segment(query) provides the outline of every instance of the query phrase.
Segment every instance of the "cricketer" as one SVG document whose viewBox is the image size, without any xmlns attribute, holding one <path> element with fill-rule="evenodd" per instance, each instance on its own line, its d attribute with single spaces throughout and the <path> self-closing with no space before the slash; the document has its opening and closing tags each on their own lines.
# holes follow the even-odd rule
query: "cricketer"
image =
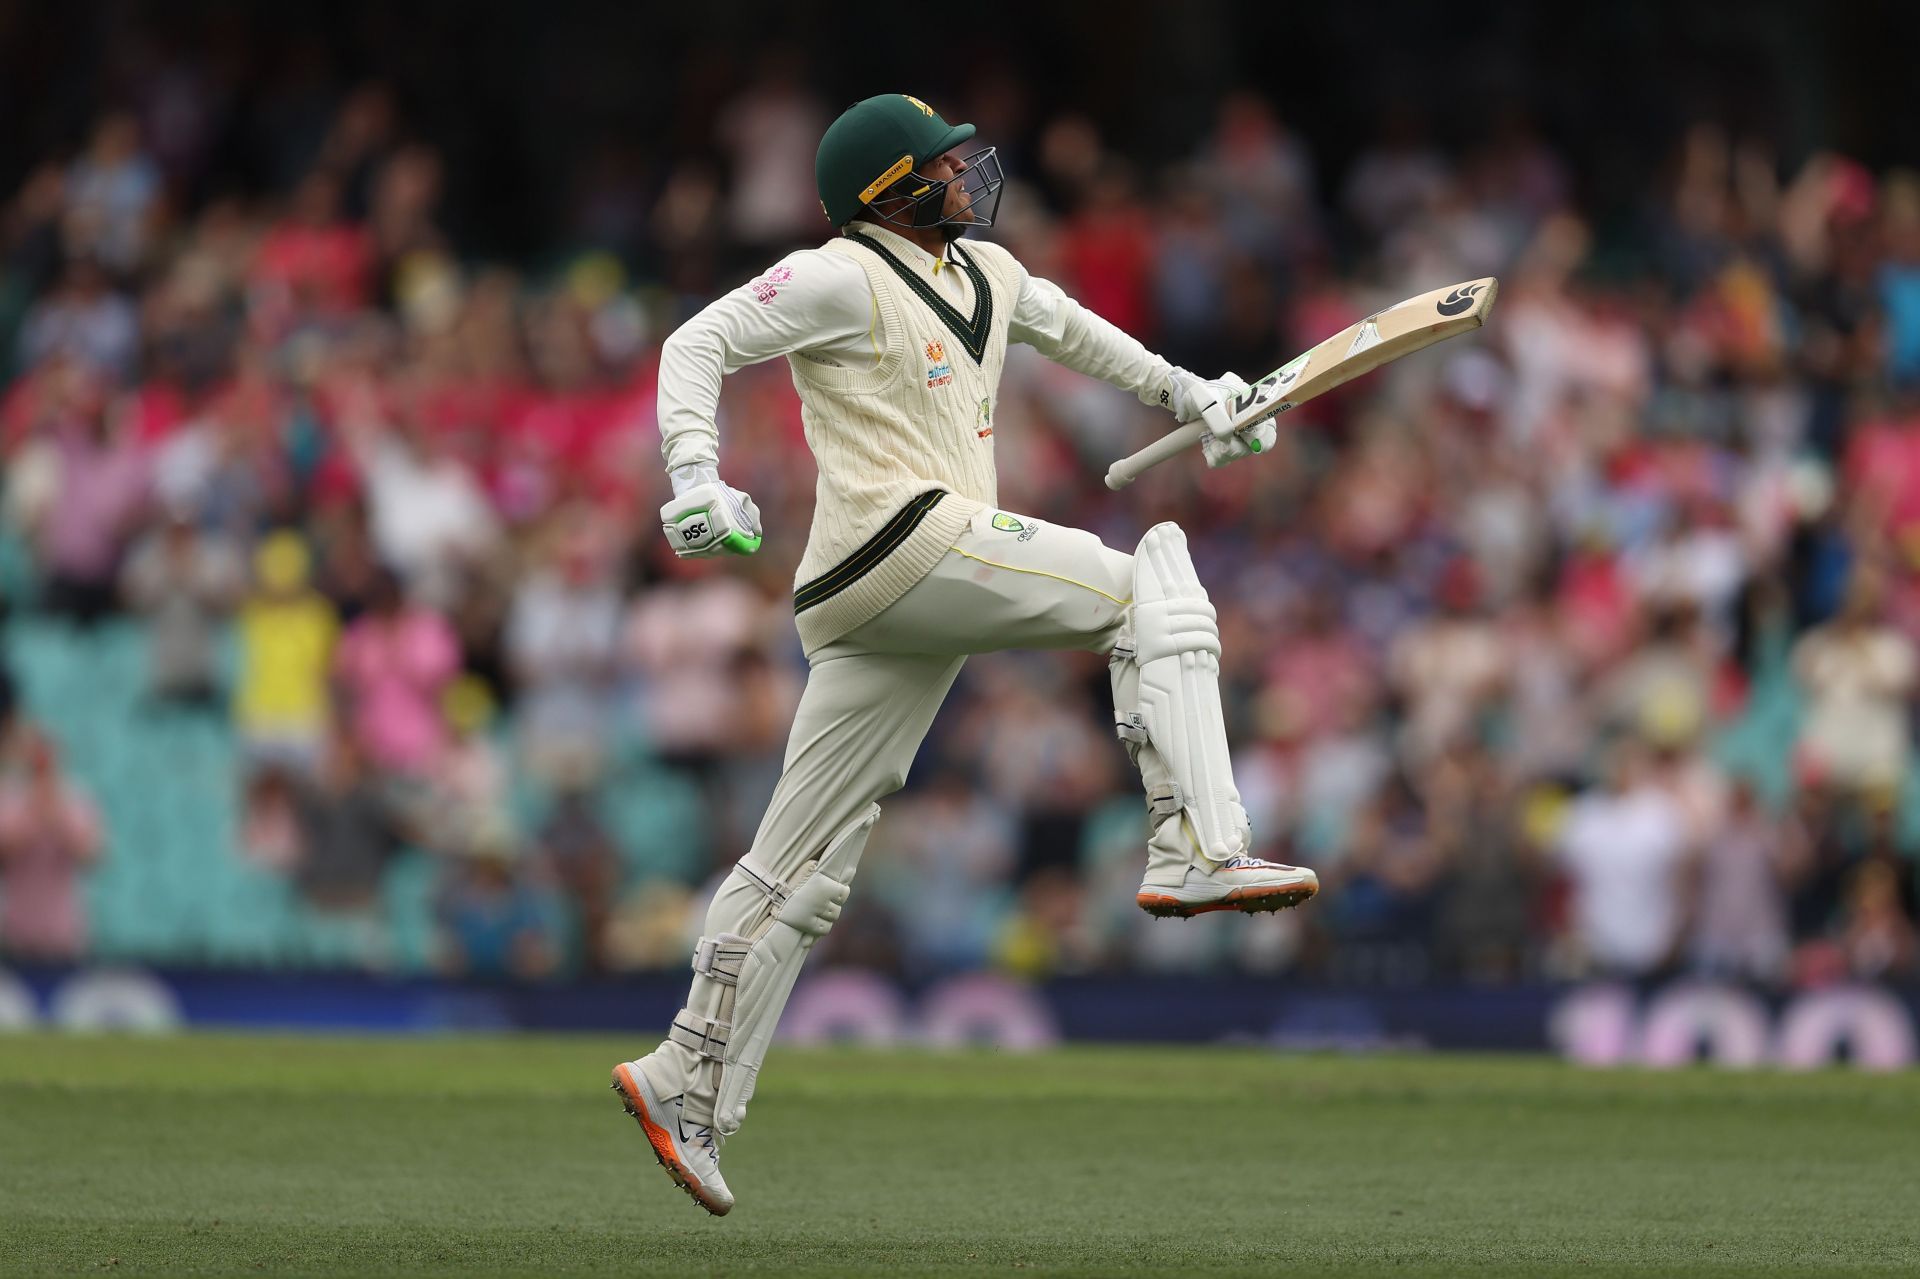
<svg viewBox="0 0 1920 1279">
<path fill-rule="evenodd" d="M 1274 419 L 1235 432 L 1228 405 L 1247 385 L 1232 374 L 1209 380 L 1175 367 L 1023 267 L 1003 246 L 964 237 L 993 223 L 1005 178 L 993 146 L 960 155 L 975 127 L 950 124 L 917 97 L 886 93 L 854 104 L 827 128 L 816 157 L 818 196 L 837 237 L 794 254 L 705 308 L 666 341 L 659 371 L 659 425 L 674 496 L 660 511 L 665 534 L 681 557 L 755 553 L 763 533 L 754 501 L 719 477 L 716 418 L 723 377 L 747 365 L 786 356 L 819 472 L 814 514 L 794 593 L 795 621 L 810 667 L 778 783 L 752 844 L 710 902 L 685 1005 L 655 1050 L 613 1069 L 613 1084 L 672 1178 L 714 1215 L 735 1203 L 718 1167 L 723 1141 L 739 1129 L 776 1024 L 809 949 L 840 916 L 882 799 L 903 785 L 915 753 L 968 654 L 1020 648 L 1080 648 L 1108 656 L 1118 736 L 1141 774 L 1147 808 L 1147 863 L 1136 901 L 1154 915 L 1271 911 L 1303 902 L 1318 890 L 1313 871 L 1258 859 L 1231 771 L 1218 684 L 1220 631 L 1178 525 L 1153 526 L 1130 555 L 1104 546 L 1095 535 L 998 508 L 992 420 L 1007 344 L 1014 341 L 1207 428 L 1199 443 L 1211 468 L 1272 448 Z"/>
</svg>

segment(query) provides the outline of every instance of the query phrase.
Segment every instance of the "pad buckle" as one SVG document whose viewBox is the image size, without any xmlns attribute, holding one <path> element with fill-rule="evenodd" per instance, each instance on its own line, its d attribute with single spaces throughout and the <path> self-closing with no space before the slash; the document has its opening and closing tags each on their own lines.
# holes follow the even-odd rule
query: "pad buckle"
<svg viewBox="0 0 1920 1279">
<path fill-rule="evenodd" d="M 723 934 L 718 937 L 702 937 L 697 943 L 692 959 L 692 970 L 725 985 L 737 986 L 752 944 L 745 939 Z"/>
</svg>

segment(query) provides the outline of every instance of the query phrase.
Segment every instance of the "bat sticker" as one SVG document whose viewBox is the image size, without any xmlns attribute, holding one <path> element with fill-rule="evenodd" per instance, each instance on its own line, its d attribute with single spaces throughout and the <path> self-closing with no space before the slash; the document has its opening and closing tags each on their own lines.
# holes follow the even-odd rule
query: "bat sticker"
<svg viewBox="0 0 1920 1279">
<path fill-rule="evenodd" d="M 1476 298 L 1486 287 L 1481 284 L 1471 284 L 1456 288 L 1436 304 L 1436 311 L 1443 316 L 1456 316 L 1470 309 Z"/>
<path fill-rule="evenodd" d="M 1249 386 L 1243 394 L 1236 396 L 1231 405 L 1232 415 L 1236 420 L 1268 398 L 1268 394 L 1286 390 L 1299 376 L 1312 352 L 1308 352 L 1297 357 L 1286 365 Z"/>
<path fill-rule="evenodd" d="M 1362 322 L 1357 333 L 1344 358 L 1348 358 L 1379 344 L 1383 339 L 1378 326 L 1377 315 L 1368 317 Z"/>
<path fill-rule="evenodd" d="M 1278 385 L 1279 373 L 1269 375 L 1250 385 L 1244 393 L 1235 397 L 1231 405 L 1233 417 L 1237 419 L 1262 401 L 1265 391 Z"/>
</svg>

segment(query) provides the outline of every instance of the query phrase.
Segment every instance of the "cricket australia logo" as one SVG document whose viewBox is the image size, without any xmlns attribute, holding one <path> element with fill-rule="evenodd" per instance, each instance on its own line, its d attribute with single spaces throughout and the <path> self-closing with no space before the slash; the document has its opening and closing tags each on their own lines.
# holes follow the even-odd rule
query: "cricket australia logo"
<svg viewBox="0 0 1920 1279">
<path fill-rule="evenodd" d="M 976 434 L 977 438 L 985 439 L 991 437 L 993 433 L 991 421 L 991 402 L 990 397 L 983 397 L 978 406 L 976 422 Z"/>
<path fill-rule="evenodd" d="M 998 531 L 1017 534 L 1017 540 L 1024 543 L 1030 540 L 1038 533 L 1041 525 L 1037 522 L 1027 522 L 1005 512 L 995 512 L 990 521 L 991 527 Z"/>
<path fill-rule="evenodd" d="M 926 386 L 930 389 L 950 384 L 953 380 L 952 366 L 947 360 L 943 343 L 937 340 L 925 342 L 924 351 L 928 362 Z"/>
</svg>

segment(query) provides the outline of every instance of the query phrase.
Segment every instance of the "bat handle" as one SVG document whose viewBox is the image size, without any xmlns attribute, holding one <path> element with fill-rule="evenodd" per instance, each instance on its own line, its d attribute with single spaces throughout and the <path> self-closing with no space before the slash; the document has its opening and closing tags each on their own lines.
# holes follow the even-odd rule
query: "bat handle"
<svg viewBox="0 0 1920 1279">
<path fill-rule="evenodd" d="M 1189 449 L 1205 435 L 1208 429 L 1203 422 L 1194 422 L 1176 428 L 1138 451 L 1113 463 L 1106 474 L 1105 483 L 1110 490 L 1120 491 L 1148 469 Z"/>
</svg>

